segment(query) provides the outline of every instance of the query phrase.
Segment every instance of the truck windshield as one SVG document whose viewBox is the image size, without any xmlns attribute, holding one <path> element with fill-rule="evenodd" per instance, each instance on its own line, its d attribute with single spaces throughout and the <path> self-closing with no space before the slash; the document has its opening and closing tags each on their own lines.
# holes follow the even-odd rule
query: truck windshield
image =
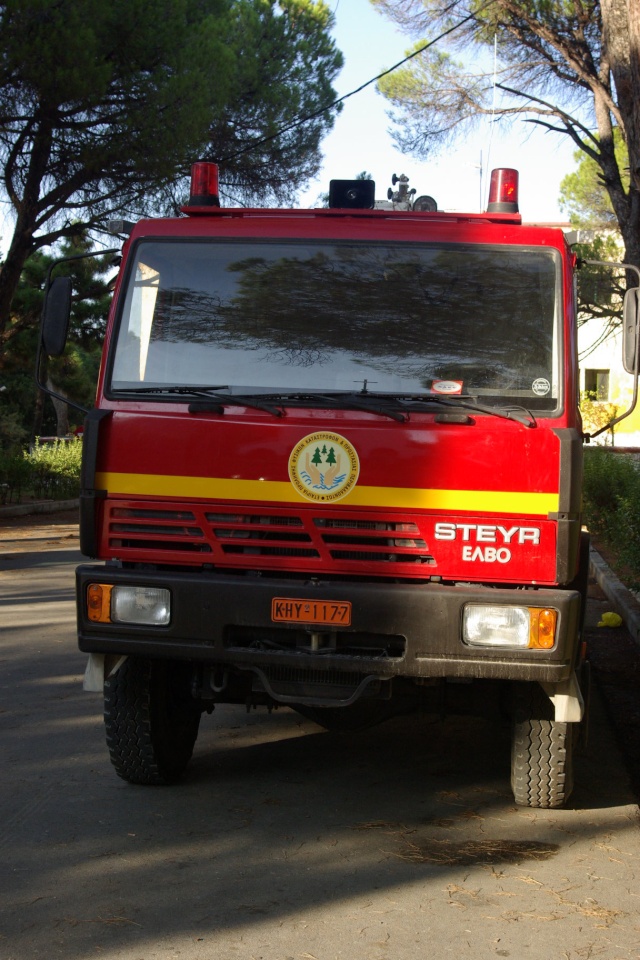
<svg viewBox="0 0 640 960">
<path fill-rule="evenodd" d="M 560 256 L 554 249 L 536 247 L 447 245 L 350 241 L 161 241 L 139 242 L 128 280 L 111 368 L 110 388 L 114 393 L 175 387 L 214 388 L 230 394 L 356 391 L 403 396 L 443 393 L 510 399 L 541 411 L 554 409 L 559 403 Z"/>
</svg>

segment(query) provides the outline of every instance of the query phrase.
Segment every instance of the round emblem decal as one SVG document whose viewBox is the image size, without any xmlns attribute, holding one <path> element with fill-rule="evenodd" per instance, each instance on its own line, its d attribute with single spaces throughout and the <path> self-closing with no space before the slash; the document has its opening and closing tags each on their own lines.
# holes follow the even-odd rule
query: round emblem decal
<svg viewBox="0 0 640 960">
<path fill-rule="evenodd" d="M 355 449 L 343 436 L 330 432 L 317 432 L 306 436 L 299 441 L 290 454 L 288 466 L 290 480 L 300 495 L 309 500 L 316 502 L 333 502 L 343 498 L 353 489 L 359 477 L 359 460 Z"/>
<path fill-rule="evenodd" d="M 551 384 L 546 378 L 540 377 L 535 380 L 532 385 L 532 391 L 538 396 L 544 396 L 548 394 L 551 388 Z"/>
<path fill-rule="evenodd" d="M 462 392 L 463 381 L 453 380 L 433 380 L 431 389 L 432 393 L 453 395 L 454 394 L 461 394 Z"/>
</svg>

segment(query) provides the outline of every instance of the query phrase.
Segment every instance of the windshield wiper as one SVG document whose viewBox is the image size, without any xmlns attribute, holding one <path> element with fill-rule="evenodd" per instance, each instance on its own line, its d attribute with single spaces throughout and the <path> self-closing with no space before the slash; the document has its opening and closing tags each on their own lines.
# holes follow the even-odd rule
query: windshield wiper
<svg viewBox="0 0 640 960">
<path fill-rule="evenodd" d="M 126 392 L 134 394 L 143 394 L 202 398 L 202 400 L 190 403 L 188 408 L 191 413 L 212 411 L 221 413 L 224 406 L 244 406 L 265 411 L 277 417 L 285 416 L 283 411 L 273 404 L 260 400 L 253 396 L 225 394 L 216 391 L 223 389 L 226 385 L 214 388 L 204 387 L 151 387 L 135 388 Z"/>
<path fill-rule="evenodd" d="M 268 394 L 269 398 L 277 400 L 286 406 L 292 402 L 320 408 L 329 405 L 344 409 L 355 409 L 388 417 L 398 422 L 407 422 L 409 418 L 409 412 L 401 412 L 397 408 L 400 404 L 397 398 L 359 393 L 336 391 L 336 392 L 276 394 Z"/>
<path fill-rule="evenodd" d="M 537 423 L 532 412 L 522 405 L 515 404 L 502 407 L 481 403 L 473 396 L 446 397 L 427 395 L 414 395 L 404 398 L 407 402 L 432 403 L 445 406 L 462 408 L 484 413 L 505 419 L 516 421 L 529 428 L 537 427 Z"/>
<path fill-rule="evenodd" d="M 337 392 L 276 394 L 268 395 L 272 399 L 277 399 L 285 405 L 289 402 L 309 403 L 320 406 L 328 401 L 333 405 L 354 409 L 359 409 L 387 416 L 399 422 L 406 422 L 412 404 L 431 404 L 471 410 L 518 422 L 527 427 L 536 427 L 536 421 L 532 413 L 523 406 L 514 404 L 502 407 L 480 403 L 472 396 L 446 397 L 434 395 L 410 394 L 380 394 L 368 392 Z"/>
<path fill-rule="evenodd" d="M 157 385 L 155 386 L 121 388 L 121 392 L 126 393 L 134 393 L 178 395 L 198 395 L 203 391 L 218 391 L 224 389 L 228 389 L 228 385 L 220 385 L 210 386 L 204 385 L 182 386 Z"/>
</svg>

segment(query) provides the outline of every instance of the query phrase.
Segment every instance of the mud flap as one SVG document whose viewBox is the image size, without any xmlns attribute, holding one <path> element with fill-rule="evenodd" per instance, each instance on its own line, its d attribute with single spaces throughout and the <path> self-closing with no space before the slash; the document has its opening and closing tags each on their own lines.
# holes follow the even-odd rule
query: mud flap
<svg viewBox="0 0 640 960">
<path fill-rule="evenodd" d="M 555 722 L 578 723 L 583 719 L 585 708 L 583 696 L 575 672 L 566 680 L 560 683 L 541 683 L 540 685 L 553 704 Z"/>
<path fill-rule="evenodd" d="M 105 679 L 113 675 L 127 659 L 127 656 L 117 656 L 95 653 L 91 653 L 89 656 L 83 679 L 83 690 L 89 692 L 97 692 L 102 693 Z"/>
</svg>

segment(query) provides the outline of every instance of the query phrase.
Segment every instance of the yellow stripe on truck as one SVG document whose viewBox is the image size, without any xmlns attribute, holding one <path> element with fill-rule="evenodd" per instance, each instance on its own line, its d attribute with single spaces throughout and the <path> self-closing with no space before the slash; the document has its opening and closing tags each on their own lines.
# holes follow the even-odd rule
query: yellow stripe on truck
<svg viewBox="0 0 640 960">
<path fill-rule="evenodd" d="M 503 491 L 451 490 L 366 486 L 358 485 L 340 501 L 340 505 L 410 509 L 546 516 L 559 510 L 559 497 L 558 493 L 542 493 Z M 96 486 L 111 495 L 183 498 L 204 500 L 257 501 L 267 503 L 292 503 L 309 505 L 309 501 L 302 497 L 289 482 L 184 476 L 104 472 L 96 474 Z M 331 505 L 319 504 L 320 508 Z"/>
</svg>

